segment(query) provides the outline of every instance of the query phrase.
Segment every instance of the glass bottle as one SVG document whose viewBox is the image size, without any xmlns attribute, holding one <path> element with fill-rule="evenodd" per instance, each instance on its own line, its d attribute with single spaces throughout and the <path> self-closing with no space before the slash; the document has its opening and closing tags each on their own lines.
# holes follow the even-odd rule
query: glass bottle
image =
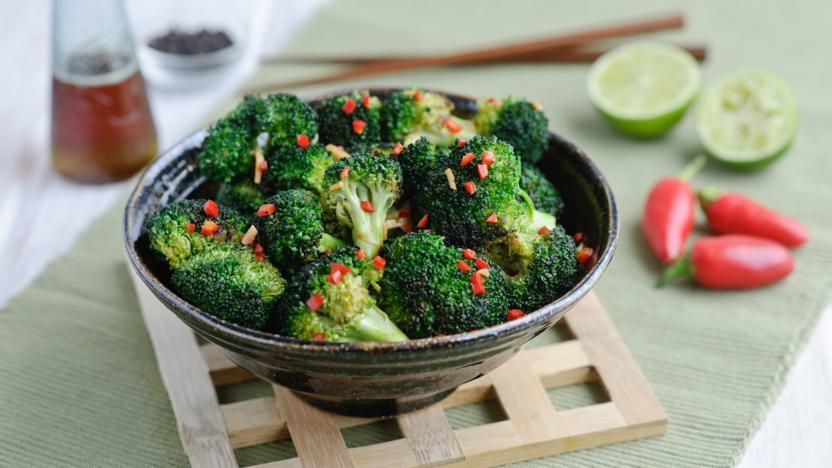
<svg viewBox="0 0 832 468">
<path fill-rule="evenodd" d="M 53 0 L 52 39 L 53 62 L 51 139 L 53 164 L 60 173 L 69 178 L 83 183 L 101 183 L 126 179 L 138 171 L 154 158 L 157 148 L 156 132 L 146 94 L 145 85 L 137 64 L 133 42 L 127 22 L 124 5 L 121 0 Z"/>
</svg>

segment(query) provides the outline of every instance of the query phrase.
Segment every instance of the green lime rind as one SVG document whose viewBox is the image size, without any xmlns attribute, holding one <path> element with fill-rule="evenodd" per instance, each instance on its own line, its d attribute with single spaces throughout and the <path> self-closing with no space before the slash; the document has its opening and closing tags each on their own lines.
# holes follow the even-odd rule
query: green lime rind
<svg viewBox="0 0 832 468">
<path fill-rule="evenodd" d="M 697 97 L 696 93 L 681 107 L 667 114 L 652 118 L 644 119 L 634 119 L 620 118 L 611 114 L 600 107 L 594 106 L 612 126 L 620 132 L 626 135 L 638 138 L 656 138 L 666 133 L 674 127 L 684 116 Z"/>
</svg>

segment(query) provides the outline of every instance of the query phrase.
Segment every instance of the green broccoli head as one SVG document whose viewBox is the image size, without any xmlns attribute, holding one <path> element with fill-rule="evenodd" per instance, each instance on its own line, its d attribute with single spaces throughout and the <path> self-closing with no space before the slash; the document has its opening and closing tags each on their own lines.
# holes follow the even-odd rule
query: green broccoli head
<svg viewBox="0 0 832 468">
<path fill-rule="evenodd" d="M 549 134 L 548 129 L 548 119 L 539 104 L 530 102 L 524 99 L 510 97 L 505 99 L 482 99 L 478 101 L 478 111 L 473 120 L 475 126 L 478 133 L 488 136 L 493 135 L 509 143 L 523 160 L 530 163 L 538 162 L 548 147 Z"/>
<path fill-rule="evenodd" d="M 322 252 L 344 246 L 344 242 L 324 232 L 321 207 L 317 197 L 314 193 L 300 188 L 279 192 L 264 203 L 274 205 L 274 213 L 258 217 L 258 238 L 272 262 L 286 273 L 292 273 L 319 256 Z"/>
<path fill-rule="evenodd" d="M 254 214 L 263 202 L 265 198 L 259 186 L 248 180 L 244 180 L 236 183 L 225 183 L 221 184 L 218 191 L 216 200 L 219 204 L 236 210 L 242 214 L 249 216 Z"/>
<path fill-rule="evenodd" d="M 174 270 L 171 279 L 172 286 L 179 295 L 193 305 L 216 317 L 248 328 L 265 331 L 272 323 L 276 305 L 285 287 L 285 281 L 277 269 L 267 261 L 257 260 L 252 250 L 244 245 L 232 241 L 210 245 L 199 253 L 190 257 Z"/>
<path fill-rule="evenodd" d="M 477 136 L 468 140 L 464 146 L 451 148 L 447 151 L 436 151 L 431 155 L 428 145 L 417 142 L 415 150 L 411 151 L 409 146 L 403 157 L 405 167 L 418 174 L 424 172 L 413 184 L 412 195 L 418 217 L 428 214 L 428 225 L 455 245 L 478 247 L 486 240 L 501 236 L 517 225 L 525 223 L 526 207 L 515 199 L 519 191 L 520 162 L 509 145 L 493 137 L 489 138 Z M 452 175 L 453 187 L 450 181 L 449 171 Z M 490 166 L 483 160 L 490 161 Z"/>
<path fill-rule="evenodd" d="M 377 305 L 368 288 L 379 277 L 379 271 L 366 257 L 358 260 L 356 247 L 344 247 L 307 265 L 297 274 L 292 277 L 286 289 L 277 317 L 277 332 L 282 335 L 311 340 L 344 342 L 399 341 L 408 339 Z"/>
<path fill-rule="evenodd" d="M 447 148 L 441 148 L 426 138 L 421 138 L 403 149 L 399 156 L 399 160 L 402 170 L 404 186 L 404 193 L 408 198 L 413 197 L 421 181 L 433 174 L 437 160 L 442 159 L 440 153 L 446 152 Z"/>
<path fill-rule="evenodd" d="M 264 110 L 263 101 L 254 96 L 246 96 L 233 111 L 215 123 L 210 129 L 204 141 L 199 156 L 199 164 L 201 172 L 210 179 L 221 182 L 233 182 L 253 173 L 254 161 L 252 151 L 257 145 L 257 138 L 260 133 L 257 129 Z"/>
<path fill-rule="evenodd" d="M 323 180 L 326 169 L 334 162 L 332 155 L 321 145 L 315 144 L 303 149 L 296 146 L 271 148 L 265 157 L 269 168 L 264 172 L 261 184 L 261 190 L 266 193 L 274 193 L 280 190 L 285 190 L 295 188 L 303 188 L 321 194 L 325 191 Z"/>
<path fill-rule="evenodd" d="M 523 164 L 521 174 L 520 183 L 520 187 L 529 197 L 532 201 L 536 209 L 556 216 L 560 214 L 564 207 L 564 202 L 559 192 L 543 173 L 540 169 L 530 164 Z"/>
<path fill-rule="evenodd" d="M 388 212 L 400 196 L 402 181 L 401 167 L 395 158 L 359 153 L 353 153 L 350 157 L 342 159 L 335 163 L 326 171 L 324 185 L 328 187 L 322 199 L 322 205 L 326 211 L 333 214 L 337 223 L 351 230 L 353 243 L 366 251 L 367 255 L 373 256 L 378 252 L 387 236 L 386 218 Z"/>
<path fill-rule="evenodd" d="M 268 148 L 279 147 L 296 147 L 298 143 L 298 135 L 306 135 L 311 141 L 318 132 L 317 113 L 311 106 L 303 102 L 296 95 L 280 93 L 267 96 L 263 100 L 265 111 L 261 119 L 261 132 L 269 133 Z"/>
<path fill-rule="evenodd" d="M 472 123 L 464 119 L 452 116 L 454 106 L 452 102 L 441 94 L 424 91 L 417 89 L 395 91 L 384 103 L 381 110 L 382 128 L 382 135 L 386 141 L 400 141 L 407 145 L 423 137 L 433 142 L 446 146 L 454 143 L 455 138 L 469 138 L 476 133 Z"/>
<path fill-rule="evenodd" d="M 376 97 L 372 96 L 366 91 L 357 91 L 348 95 L 336 96 L 321 103 L 317 109 L 319 121 L 319 134 L 322 142 L 343 146 L 349 150 L 365 148 L 369 145 L 378 144 L 381 140 L 381 124 L 380 119 L 381 101 Z"/>
<path fill-rule="evenodd" d="M 206 214 L 204 207 L 207 200 L 199 199 L 177 201 L 157 211 L 146 221 L 145 226 L 151 249 L 164 257 L 172 268 L 177 268 L 190 257 L 204 250 L 209 246 L 230 241 L 239 241 L 249 226 L 246 218 L 235 210 L 220 205 L 218 217 L 211 217 Z"/>
<path fill-rule="evenodd" d="M 527 312 L 531 312 L 551 302 L 572 287 L 577 279 L 578 267 L 574 242 L 560 225 L 542 235 L 535 232 L 524 231 L 522 235 L 523 255 L 513 252 L 507 255 L 503 245 L 496 245 L 497 249 L 489 249 L 488 253 L 496 262 L 503 261 L 511 265 L 513 275 L 509 280 L 509 285 L 511 306 Z"/>
<path fill-rule="evenodd" d="M 393 321 L 411 338 L 418 338 L 459 333 L 495 325 L 504 321 L 509 307 L 508 289 L 503 274 L 496 264 L 489 267 L 487 276 L 479 272 L 474 260 L 464 258 L 462 249 L 447 246 L 442 236 L 427 232 L 417 232 L 396 238 L 385 249 L 387 265 L 380 283 L 381 291 L 378 296 L 379 303 Z M 474 282 L 482 280 L 483 293 L 475 292 Z"/>
</svg>

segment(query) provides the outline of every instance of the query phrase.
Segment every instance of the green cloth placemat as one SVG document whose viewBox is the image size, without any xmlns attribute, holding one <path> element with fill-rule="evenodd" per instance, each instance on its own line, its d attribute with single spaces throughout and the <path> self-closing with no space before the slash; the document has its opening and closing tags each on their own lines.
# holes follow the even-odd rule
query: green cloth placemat
<svg viewBox="0 0 832 468">
<path fill-rule="evenodd" d="M 832 98 L 828 83 L 832 37 L 825 33 L 832 3 L 818 0 L 790 6 L 774 0 L 733 2 L 630 2 L 474 1 L 388 2 L 379 0 L 339 2 L 326 8 L 291 42 L 290 53 L 435 52 L 530 37 L 676 9 L 686 11 L 690 26 L 684 31 L 658 35 L 682 42 L 706 41 L 713 52 L 703 69 L 706 81 L 739 66 L 758 65 L 774 69 L 792 85 L 801 110 L 801 130 L 789 155 L 769 169 L 755 174 L 734 173 L 712 164 L 694 182 L 728 186 L 752 195 L 807 222 L 813 241 L 796 252 L 797 270 L 784 283 L 753 292 L 712 292 L 681 285 L 657 291 L 652 287 L 659 269 L 642 244 L 638 227 L 641 205 L 651 183 L 662 175 L 677 173 L 699 149 L 690 115 L 673 133 L 658 141 L 633 141 L 613 134 L 593 111 L 585 95 L 586 65 L 525 65 L 424 70 L 365 80 L 358 84 L 422 85 L 477 95 L 522 94 L 545 104 L 553 129 L 573 140 L 591 155 L 611 181 L 621 209 L 622 229 L 619 251 L 597 291 L 669 413 L 670 425 L 666 437 L 600 448 L 528 463 L 534 466 L 722 466 L 734 464 L 781 387 L 785 375 L 828 298 L 832 257 L 832 163 L 828 128 Z M 186 466 L 175 423 L 137 307 L 121 251 L 120 204 L 92 225 L 69 254 L 54 262 L 35 283 L 0 312 L 0 465 L 77 466 Z M 253 83 L 300 77 L 329 68 L 280 65 L 261 70 Z M 241 465 L 264 461 L 267 456 L 292 453 L 284 444 L 238 450 Z M 381 424 L 354 435 L 356 443 L 388 438 L 395 428 Z M 500 408 L 459 409 L 450 418 L 462 426 Z M 225 391 L 224 400 L 261 391 L 256 386 Z M 558 403 L 567 406 L 583 397 L 574 391 Z M 305 96 L 324 88 L 302 89 Z"/>
</svg>

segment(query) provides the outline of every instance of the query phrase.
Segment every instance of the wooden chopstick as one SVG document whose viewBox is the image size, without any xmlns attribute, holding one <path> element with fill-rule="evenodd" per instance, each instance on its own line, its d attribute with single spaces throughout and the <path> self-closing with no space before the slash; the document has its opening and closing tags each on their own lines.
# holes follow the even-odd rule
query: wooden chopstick
<svg viewBox="0 0 832 468">
<path fill-rule="evenodd" d="M 581 63 L 592 62 L 611 49 L 608 48 L 557 48 L 555 49 L 528 55 L 520 55 L 479 62 L 475 64 L 486 63 Z M 274 56 L 262 60 L 261 64 L 329 64 L 360 65 L 413 58 L 405 56 Z M 707 57 L 707 48 L 703 45 L 678 45 L 692 55 L 697 61 L 704 61 Z"/>
<path fill-rule="evenodd" d="M 516 43 L 442 55 L 423 57 L 404 58 L 396 60 L 363 64 L 341 71 L 321 76 L 255 87 L 245 91 L 252 93 L 261 93 L 279 89 L 315 84 L 319 84 L 398 71 L 444 65 L 468 64 L 501 59 L 508 57 L 529 55 L 543 51 L 577 46 L 595 40 L 627 36 L 642 33 L 683 27 L 684 19 L 682 15 L 676 14 L 663 17 L 598 27 L 572 33 Z"/>
</svg>

